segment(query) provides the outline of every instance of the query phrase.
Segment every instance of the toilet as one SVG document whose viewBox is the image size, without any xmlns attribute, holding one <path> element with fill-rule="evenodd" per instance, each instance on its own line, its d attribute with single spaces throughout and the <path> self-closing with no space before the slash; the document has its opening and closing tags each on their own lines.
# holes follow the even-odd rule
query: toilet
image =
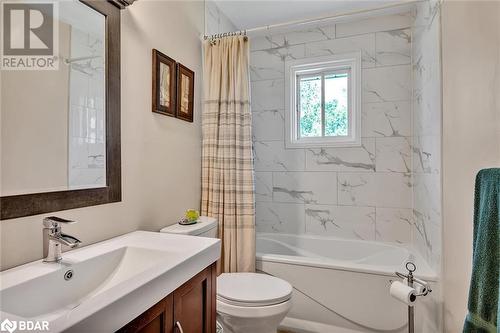
<svg viewBox="0 0 500 333">
<path fill-rule="evenodd" d="M 289 283 L 283 280 L 269 275 L 256 273 L 223 273 L 217 279 L 217 320 L 223 329 L 223 333 L 276 333 L 279 325 L 290 309 L 292 305 L 291 301 L 292 287 Z M 176 224 L 163 228 L 160 232 L 217 238 L 217 219 L 201 216 L 198 223 L 191 225 L 184 225 Z"/>
</svg>

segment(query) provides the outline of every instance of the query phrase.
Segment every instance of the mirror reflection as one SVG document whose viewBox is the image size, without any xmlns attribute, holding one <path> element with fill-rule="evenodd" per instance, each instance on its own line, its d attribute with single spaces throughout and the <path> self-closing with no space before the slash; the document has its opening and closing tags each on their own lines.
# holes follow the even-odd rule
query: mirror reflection
<svg viewBox="0 0 500 333">
<path fill-rule="evenodd" d="M 58 70 L 24 70 L 2 71 L 0 78 L 1 82 L 1 196 L 86 188 L 106 187 L 106 149 L 105 130 L 106 126 L 105 61 L 105 17 L 93 9 L 78 1 L 62 1 L 57 4 L 59 8 L 58 25 Z"/>
</svg>

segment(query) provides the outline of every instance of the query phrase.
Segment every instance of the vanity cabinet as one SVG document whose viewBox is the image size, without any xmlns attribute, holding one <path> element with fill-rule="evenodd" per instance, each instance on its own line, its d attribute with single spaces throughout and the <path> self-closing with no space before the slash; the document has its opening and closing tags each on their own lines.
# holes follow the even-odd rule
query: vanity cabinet
<svg viewBox="0 0 500 333">
<path fill-rule="evenodd" d="M 210 333 L 216 333 L 216 267 L 214 263 L 196 275 L 142 314 L 130 322 L 118 331 L 120 333 Z"/>
</svg>

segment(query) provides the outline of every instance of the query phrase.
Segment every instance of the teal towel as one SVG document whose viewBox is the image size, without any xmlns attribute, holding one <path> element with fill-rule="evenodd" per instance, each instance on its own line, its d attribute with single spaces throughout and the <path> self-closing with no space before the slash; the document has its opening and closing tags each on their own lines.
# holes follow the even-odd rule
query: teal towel
<svg viewBox="0 0 500 333">
<path fill-rule="evenodd" d="M 500 325 L 499 293 L 500 239 L 500 169 L 483 169 L 476 175 L 474 213 L 473 256 L 473 264 L 468 303 L 468 312 L 465 322 L 463 332 L 486 333 L 498 333 Z"/>
</svg>

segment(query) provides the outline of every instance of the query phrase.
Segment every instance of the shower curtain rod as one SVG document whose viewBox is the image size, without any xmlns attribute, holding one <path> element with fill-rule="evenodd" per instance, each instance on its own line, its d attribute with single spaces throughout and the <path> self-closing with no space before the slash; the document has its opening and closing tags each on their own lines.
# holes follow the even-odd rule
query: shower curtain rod
<svg viewBox="0 0 500 333">
<path fill-rule="evenodd" d="M 216 39 L 226 37 L 235 36 L 239 35 L 244 36 L 245 40 L 247 40 L 246 31 L 247 30 L 239 30 L 241 31 L 228 32 L 224 33 L 214 34 L 209 36 L 205 35 L 203 37 L 204 40 L 208 40 L 206 39 L 213 41 Z"/>
<path fill-rule="evenodd" d="M 341 13 L 340 14 L 318 17 L 310 19 L 306 19 L 294 20 L 282 23 L 268 25 L 232 32 L 223 33 L 219 34 L 215 34 L 211 36 L 204 35 L 202 39 L 217 38 L 240 34 L 244 31 L 246 35 L 253 33 L 263 31 L 290 26 L 297 25 L 304 25 L 312 23 L 327 21 L 336 19 L 340 19 L 344 17 L 348 17 L 354 15 L 366 14 L 367 13 L 395 8 L 397 7 L 408 6 L 418 2 L 422 0 L 404 0 L 397 3 L 390 4 L 374 8 Z"/>
</svg>

